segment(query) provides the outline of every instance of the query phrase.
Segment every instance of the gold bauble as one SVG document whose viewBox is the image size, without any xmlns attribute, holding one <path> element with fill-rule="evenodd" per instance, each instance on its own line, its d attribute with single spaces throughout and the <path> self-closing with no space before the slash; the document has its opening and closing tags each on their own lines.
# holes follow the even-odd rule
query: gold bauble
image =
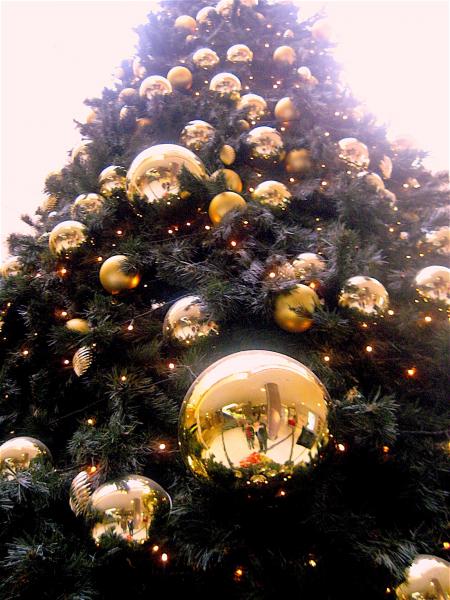
<svg viewBox="0 0 450 600">
<path fill-rule="evenodd" d="M 92 349 L 88 346 L 83 346 L 74 353 L 72 360 L 72 367 L 76 375 L 80 377 L 86 373 L 90 367 L 93 361 L 93 354 Z"/>
<path fill-rule="evenodd" d="M 362 314 L 373 315 L 384 312 L 389 307 L 389 296 L 387 291 L 383 285 L 377 280 L 373 278 L 365 276 L 355 276 L 346 280 L 339 297 L 339 305 L 346 308 L 354 309 Z"/>
<path fill-rule="evenodd" d="M 182 146 L 171 144 L 160 144 L 148 148 L 140 153 L 133 161 L 128 171 L 127 177 L 128 187 L 128 193 L 131 199 L 135 193 L 146 198 L 148 202 L 152 203 L 171 194 L 179 194 L 180 190 L 179 177 L 183 166 L 193 175 L 199 178 L 205 177 L 206 171 L 202 161 L 192 152 Z"/>
<path fill-rule="evenodd" d="M 219 157 L 222 162 L 223 163 L 227 166 L 233 164 L 236 158 L 236 153 L 233 147 L 227 144 L 226 144 L 221 148 L 220 152 Z"/>
<path fill-rule="evenodd" d="M 295 51 L 292 47 L 284 45 L 276 48 L 273 54 L 273 60 L 280 65 L 289 66 L 293 65 L 296 59 L 296 55 Z"/>
<path fill-rule="evenodd" d="M 430 245 L 432 251 L 442 255 L 446 255 L 450 254 L 450 226 L 442 226 L 436 230 L 428 232 L 425 237 L 426 243 Z"/>
<path fill-rule="evenodd" d="M 197 23 L 207 26 L 212 26 L 214 18 L 218 14 L 215 8 L 211 6 L 207 6 L 201 9 L 200 9 L 196 16 Z"/>
<path fill-rule="evenodd" d="M 0 268 L 0 276 L 4 278 L 11 276 L 16 276 L 20 272 L 21 268 L 20 258 L 17 256 L 10 256 L 1 263 Z"/>
<path fill-rule="evenodd" d="M 313 38 L 317 41 L 327 43 L 331 43 L 333 36 L 333 30 L 331 26 L 330 22 L 327 18 L 323 18 L 316 21 L 311 28 L 311 33 Z"/>
<path fill-rule="evenodd" d="M 133 73 L 135 77 L 140 79 L 144 77 L 145 77 L 146 73 L 147 73 L 146 68 L 142 63 L 142 61 L 140 57 L 135 57 L 133 60 L 132 67 Z"/>
<path fill-rule="evenodd" d="M 283 34 L 283 38 L 287 39 L 291 39 L 294 38 L 294 32 L 290 29 L 286 29 Z"/>
<path fill-rule="evenodd" d="M 276 208 L 283 208 L 290 202 L 291 194 L 288 189 L 283 183 L 277 181 L 269 180 L 261 183 L 256 187 L 252 195 L 253 199 L 264 205 Z"/>
<path fill-rule="evenodd" d="M 285 162 L 285 168 L 287 173 L 306 173 L 311 170 L 312 164 L 310 152 L 308 149 L 303 148 L 301 149 L 293 150 L 289 151 L 286 157 Z"/>
<path fill-rule="evenodd" d="M 240 98 L 237 104 L 237 108 L 240 110 L 246 109 L 248 117 L 252 120 L 257 120 L 263 117 L 267 112 L 267 103 L 263 97 L 256 94 L 246 94 Z"/>
<path fill-rule="evenodd" d="M 87 139 L 82 141 L 82 142 L 72 149 L 71 155 L 71 159 L 73 162 L 77 162 L 81 164 L 81 165 L 85 165 L 89 159 L 90 145 L 92 144 L 92 140 Z"/>
<path fill-rule="evenodd" d="M 284 97 L 278 101 L 275 107 L 274 112 L 275 116 L 278 121 L 290 121 L 299 119 L 300 113 L 298 109 L 295 105 L 292 99 L 288 97 Z"/>
<path fill-rule="evenodd" d="M 82 194 L 77 197 L 71 207 L 71 214 L 72 218 L 81 218 L 85 217 L 90 214 L 98 214 L 102 210 L 105 199 L 101 195 L 93 193 L 89 193 L 85 194 Z"/>
<path fill-rule="evenodd" d="M 247 205 L 243 197 L 236 193 L 231 191 L 226 191 L 217 195 L 211 200 L 208 211 L 210 218 L 214 225 L 218 225 L 227 213 L 235 209 L 242 209 Z"/>
<path fill-rule="evenodd" d="M 122 89 L 118 96 L 118 100 L 120 104 L 127 105 L 134 104 L 138 99 L 139 96 L 137 90 L 133 88 L 125 88 L 123 89 Z"/>
<path fill-rule="evenodd" d="M 197 67 L 205 69 L 205 70 L 212 69 L 218 65 L 220 61 L 219 57 L 215 51 L 211 49 L 207 48 L 203 48 L 196 51 L 193 55 L 192 59 L 194 63 Z"/>
<path fill-rule="evenodd" d="M 429 600 L 433 599 L 440 600 L 447 600 L 450 596 L 450 563 L 442 559 L 432 555 L 417 555 L 406 573 L 406 581 L 395 590 L 397 600 Z"/>
<path fill-rule="evenodd" d="M 221 95 L 239 95 L 241 88 L 241 83 L 238 77 L 233 74 L 224 72 L 225 73 L 220 73 L 214 76 L 211 80 L 209 87 L 211 91 L 218 93 Z"/>
<path fill-rule="evenodd" d="M 241 193 L 243 189 L 243 184 L 241 179 L 239 175 L 235 171 L 228 169 L 219 169 L 212 174 L 211 177 L 214 178 L 221 174 L 224 174 L 225 184 L 227 189 L 238 193 Z"/>
<path fill-rule="evenodd" d="M 267 267 L 264 275 L 264 279 L 267 285 L 273 284 L 276 288 L 280 284 L 288 281 L 292 281 L 296 279 L 295 272 L 293 267 L 288 260 L 283 263 L 273 263 Z"/>
<path fill-rule="evenodd" d="M 39 208 L 40 211 L 45 212 L 50 212 L 56 209 L 57 206 L 59 201 L 57 197 L 53 195 L 49 195 L 44 198 Z"/>
<path fill-rule="evenodd" d="M 86 240 L 86 227 L 78 221 L 69 220 L 60 223 L 54 227 L 49 236 L 49 247 L 52 254 L 57 255 L 63 252 L 69 251 L 83 244 Z"/>
<path fill-rule="evenodd" d="M 184 31 L 188 31 L 191 33 L 195 33 L 197 26 L 196 20 L 192 16 L 186 15 L 180 15 L 175 21 L 174 25 L 176 29 Z"/>
<path fill-rule="evenodd" d="M 385 179 L 390 179 L 391 175 L 392 175 L 393 165 L 392 160 L 386 155 L 384 155 L 380 161 L 379 164 L 379 168 L 382 175 Z"/>
<path fill-rule="evenodd" d="M 110 197 L 115 190 L 126 190 L 126 171 L 124 167 L 115 165 L 111 165 L 102 170 L 98 178 L 100 189 L 100 194 L 105 197 Z"/>
<path fill-rule="evenodd" d="M 65 327 L 70 330 L 82 334 L 88 334 L 91 328 L 87 320 L 79 318 L 72 318 L 65 323 Z"/>
<path fill-rule="evenodd" d="M 426 300 L 437 301 L 450 305 L 450 269 L 443 266 L 431 266 L 421 269 L 417 274 L 415 280 L 416 291 Z"/>
<path fill-rule="evenodd" d="M 310 70 L 307 66 L 302 66 L 297 69 L 297 73 L 302 79 L 307 80 L 311 79 L 312 75 L 311 71 Z"/>
<path fill-rule="evenodd" d="M 381 177 L 376 173 L 363 171 L 358 174 L 358 178 L 364 178 L 364 180 L 369 186 L 373 188 L 377 191 L 382 191 L 385 189 L 385 185 Z"/>
<path fill-rule="evenodd" d="M 301 280 L 309 280 L 320 274 L 325 268 L 325 261 L 317 254 L 309 252 L 305 252 L 298 255 L 292 264 L 297 278 Z"/>
<path fill-rule="evenodd" d="M 185 146 L 191 150 L 199 151 L 215 137 L 215 130 L 213 126 L 206 122 L 201 120 L 193 120 L 188 123 L 181 132 L 180 138 L 180 142 Z"/>
<path fill-rule="evenodd" d="M 140 276 L 137 272 L 128 274 L 127 274 L 121 269 L 127 261 L 127 256 L 123 255 L 116 255 L 107 259 L 101 266 L 99 274 L 100 281 L 105 290 L 113 294 L 117 294 L 122 291 L 136 288 L 140 281 Z"/>
<path fill-rule="evenodd" d="M 274 319 L 278 326 L 286 331 L 293 333 L 298 333 L 306 331 L 312 326 L 313 322 L 311 317 L 316 308 L 320 306 L 320 302 L 318 297 L 314 290 L 310 287 L 302 284 L 297 284 L 293 289 L 287 292 L 282 292 L 276 297 L 274 305 Z"/>
<path fill-rule="evenodd" d="M 192 74 L 189 69 L 183 66 L 178 66 L 171 68 L 167 75 L 167 79 L 174 89 L 182 89 L 189 90 L 192 86 Z"/>
<path fill-rule="evenodd" d="M 90 498 L 93 492 L 93 488 L 92 473 L 88 470 L 82 470 L 72 481 L 69 493 L 69 505 L 73 512 L 78 516 L 82 514 L 86 511 Z"/>
<path fill-rule="evenodd" d="M 265 350 L 248 350 L 229 355 L 212 364 L 199 375 L 188 391 L 181 407 L 179 423 L 179 443 L 182 456 L 187 466 L 195 475 L 209 479 L 221 478 L 226 471 L 235 476 L 244 485 L 251 481 L 256 482 L 270 473 L 270 479 L 278 483 L 288 476 L 307 469 L 309 464 L 318 458 L 319 452 L 327 443 L 329 394 L 317 377 L 304 365 L 289 356 Z"/>
<path fill-rule="evenodd" d="M 3 443 L 0 447 L 0 473 L 4 475 L 9 479 L 13 477 L 15 472 L 27 469 L 31 466 L 33 462 L 51 460 L 51 455 L 49 450 L 46 445 L 39 440 L 32 437 L 23 436 L 13 438 Z"/>
<path fill-rule="evenodd" d="M 366 169 L 368 167 L 370 160 L 369 155 L 369 151 L 366 145 L 355 138 L 343 138 L 338 143 L 340 151 L 339 153 L 339 157 L 347 162 Z"/>
<path fill-rule="evenodd" d="M 139 475 L 127 475 L 113 482 L 106 483 L 98 488 L 91 496 L 89 506 L 96 516 L 95 521 L 91 534 L 95 541 L 99 541 L 103 533 L 114 533 L 129 541 L 140 543 L 146 542 L 151 536 L 152 529 L 163 519 L 167 517 L 171 508 L 171 499 L 165 490 L 153 480 Z"/>
<path fill-rule="evenodd" d="M 225 20 L 226 19 L 230 18 L 232 12 L 233 6 L 233 0 L 220 0 L 216 6 L 216 10 L 218 14 L 222 16 Z"/>
<path fill-rule="evenodd" d="M 241 44 L 237 44 L 230 47 L 227 51 L 227 60 L 233 63 L 250 63 L 253 59 L 253 53 L 247 45 Z"/>
<path fill-rule="evenodd" d="M 166 315 L 163 326 L 164 335 L 181 342 L 189 345 L 200 338 L 205 337 L 213 333 L 218 334 L 218 327 L 216 323 L 210 319 L 208 308 L 199 296 L 187 296 L 175 302 L 169 310 Z"/>
<path fill-rule="evenodd" d="M 153 75 L 143 80 L 140 87 L 139 91 L 139 95 L 148 99 L 151 99 L 161 95 L 166 95 L 172 93 L 172 86 L 170 82 L 164 77 L 157 75 Z"/>
<path fill-rule="evenodd" d="M 255 158 L 267 160 L 279 160 L 283 158 L 284 150 L 283 141 L 281 135 L 276 129 L 265 126 L 252 129 L 247 136 L 246 140 L 248 145 L 251 147 L 251 155 Z"/>
</svg>

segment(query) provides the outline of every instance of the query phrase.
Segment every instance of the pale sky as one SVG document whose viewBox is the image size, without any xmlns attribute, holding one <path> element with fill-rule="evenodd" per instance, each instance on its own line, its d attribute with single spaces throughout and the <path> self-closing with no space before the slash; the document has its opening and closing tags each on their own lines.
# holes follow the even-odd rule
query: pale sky
<svg viewBox="0 0 450 600">
<path fill-rule="evenodd" d="M 0 224 L 2 242 L 11 231 L 27 232 L 29 228 L 19 220 L 22 213 L 32 213 L 42 200 L 44 180 L 47 173 L 62 167 L 67 160 L 67 153 L 80 139 L 71 119 L 83 115 L 83 99 L 99 94 L 110 82 L 113 69 L 124 58 L 132 56 L 136 38 L 132 28 L 143 22 L 152 5 L 150 1 L 64 1 L 42 1 L 2 0 L 2 74 L 1 219 Z M 301 18 L 306 18 L 325 5 L 340 42 L 336 57 L 343 65 L 346 77 L 354 91 L 383 122 L 388 122 L 396 133 L 410 133 L 431 155 L 427 165 L 434 170 L 447 169 L 449 161 L 449 97 L 448 6 L 445 1 L 372 0 L 352 2 L 337 0 L 333 2 L 299 2 Z"/>
</svg>

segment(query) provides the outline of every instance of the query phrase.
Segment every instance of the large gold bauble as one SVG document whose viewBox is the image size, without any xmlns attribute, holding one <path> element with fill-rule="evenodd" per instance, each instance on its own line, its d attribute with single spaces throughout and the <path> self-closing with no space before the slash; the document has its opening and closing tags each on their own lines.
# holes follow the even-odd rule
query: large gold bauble
<svg viewBox="0 0 450 600">
<path fill-rule="evenodd" d="M 151 531 L 160 520 L 168 516 L 171 508 L 171 499 L 165 490 L 153 480 L 139 475 L 127 475 L 122 478 L 99 487 L 91 496 L 89 506 L 97 515 L 96 522 L 92 529 L 91 534 L 95 541 L 98 542 L 102 534 L 112 532 L 129 541 L 140 543 L 146 542 L 151 537 Z"/>
<path fill-rule="evenodd" d="M 209 87 L 211 91 L 218 93 L 221 95 L 238 95 L 241 89 L 241 83 L 238 77 L 233 74 L 224 72 L 225 73 L 220 73 L 214 76 L 211 80 Z"/>
<path fill-rule="evenodd" d="M 181 30 L 186 32 L 195 33 L 197 26 L 196 20 L 192 16 L 186 15 L 180 15 L 175 21 L 174 25 L 176 29 Z"/>
<path fill-rule="evenodd" d="M 71 154 L 71 159 L 73 162 L 77 162 L 81 164 L 81 165 L 85 165 L 89 159 L 90 147 L 92 143 L 92 140 L 86 139 L 73 148 Z"/>
<path fill-rule="evenodd" d="M 265 126 L 252 129 L 248 134 L 246 139 L 247 143 L 251 148 L 251 156 L 255 158 L 267 160 L 279 160 L 283 158 L 284 150 L 283 141 L 281 135 L 276 129 Z"/>
<path fill-rule="evenodd" d="M 82 470 L 72 481 L 69 493 L 69 505 L 73 512 L 78 516 L 82 514 L 86 511 L 90 498 L 93 492 L 93 487 L 92 474 L 87 470 Z"/>
<path fill-rule="evenodd" d="M 256 94 L 246 94 L 240 98 L 237 104 L 237 108 L 240 110 L 246 109 L 247 111 L 248 118 L 252 120 L 257 120 L 263 117 L 267 112 L 267 103 L 264 98 Z"/>
<path fill-rule="evenodd" d="M 233 147 L 227 144 L 225 144 L 221 149 L 219 155 L 219 157 L 223 164 L 227 166 L 229 166 L 234 163 L 234 162 L 236 158 L 236 152 Z"/>
<path fill-rule="evenodd" d="M 368 147 L 356 138 L 343 138 L 338 143 L 340 150 L 339 157 L 347 162 L 355 165 L 359 167 L 367 169 L 370 161 Z"/>
<path fill-rule="evenodd" d="M 148 148 L 140 153 L 133 161 L 128 171 L 127 177 L 128 193 L 131 198 L 135 193 L 146 198 L 148 202 L 152 203 L 171 194 L 179 194 L 180 190 L 179 177 L 184 166 L 191 174 L 197 177 L 205 177 L 206 171 L 202 161 L 192 152 L 182 146 L 171 144 L 160 144 Z"/>
<path fill-rule="evenodd" d="M 197 23 L 207 26 L 211 26 L 213 23 L 214 17 L 218 14 L 215 8 L 211 6 L 206 6 L 198 11 L 196 18 Z"/>
<path fill-rule="evenodd" d="M 203 48 L 196 51 L 193 55 L 192 59 L 195 65 L 198 67 L 206 70 L 215 68 L 220 62 L 220 58 L 214 50 L 207 48 Z"/>
<path fill-rule="evenodd" d="M 425 237 L 426 243 L 431 246 L 431 250 L 439 254 L 446 255 L 450 254 L 450 226 L 442 226 L 436 230 L 428 232 Z"/>
<path fill-rule="evenodd" d="M 77 197 L 71 207 L 71 215 L 73 219 L 86 217 L 87 215 L 94 214 L 98 214 L 102 210 L 105 199 L 101 195 L 93 193 L 89 193 L 85 194 L 82 194 Z"/>
<path fill-rule="evenodd" d="M 275 107 L 274 112 L 275 116 L 278 121 L 289 121 L 298 120 L 300 116 L 300 112 L 295 105 L 292 99 L 288 97 L 284 97 L 278 101 Z"/>
<path fill-rule="evenodd" d="M 139 91 L 139 95 L 148 99 L 154 98 L 158 96 L 165 95 L 172 93 L 172 86 L 169 80 L 164 77 L 157 75 L 153 75 L 143 80 L 140 86 Z"/>
<path fill-rule="evenodd" d="M 274 319 L 278 326 L 287 331 L 293 333 L 300 333 L 309 329 L 313 323 L 311 316 L 320 305 L 319 299 L 316 293 L 308 286 L 302 284 L 298 284 L 291 290 L 287 292 L 281 292 L 276 298 L 274 304 Z"/>
<path fill-rule="evenodd" d="M 136 89 L 132 88 L 126 88 L 122 89 L 118 96 L 118 102 L 124 105 L 128 105 L 135 104 L 138 99 L 138 93 Z"/>
<path fill-rule="evenodd" d="M 126 169 L 123 167 L 115 165 L 111 165 L 102 170 L 98 178 L 100 189 L 100 194 L 105 197 L 110 197 L 115 190 L 126 190 Z"/>
<path fill-rule="evenodd" d="M 51 460 L 51 454 L 46 445 L 39 440 L 26 436 L 13 438 L 3 443 L 0 447 L 0 473 L 8 478 L 14 475 L 16 471 L 28 469 L 33 462 L 47 460 Z"/>
<path fill-rule="evenodd" d="M 91 328 L 87 320 L 79 318 L 74 318 L 69 320 L 65 323 L 65 327 L 70 330 L 82 334 L 88 334 Z"/>
<path fill-rule="evenodd" d="M 181 408 L 179 423 L 179 443 L 182 456 L 190 470 L 198 476 L 214 480 L 227 473 L 233 474 L 244 483 L 257 482 L 263 476 L 278 482 L 281 478 L 306 468 L 318 456 L 320 449 L 327 443 L 328 393 L 317 377 L 304 365 L 290 357 L 279 353 L 263 350 L 250 350 L 229 355 L 209 366 L 192 384 L 186 395 Z"/>
<path fill-rule="evenodd" d="M 211 200 L 208 211 L 210 218 L 214 225 L 218 225 L 226 214 L 235 209 L 242 209 L 247 205 L 243 197 L 236 193 L 231 191 L 226 191 L 217 195 Z"/>
<path fill-rule="evenodd" d="M 232 11 L 233 7 L 233 0 L 220 0 L 216 6 L 216 10 L 218 14 L 222 16 L 225 19 L 229 19 L 231 16 Z"/>
<path fill-rule="evenodd" d="M 3 262 L 0 266 L 0 276 L 4 278 L 11 276 L 15 276 L 19 273 L 21 269 L 21 264 L 19 256 L 11 256 L 6 259 Z"/>
<path fill-rule="evenodd" d="M 295 51 L 292 47 L 284 45 L 276 48 L 273 54 L 273 60 L 280 65 L 287 66 L 292 66 L 296 59 L 296 55 Z"/>
<path fill-rule="evenodd" d="M 325 268 L 325 261 L 317 254 L 309 252 L 305 252 L 298 255 L 292 264 L 297 278 L 301 280 L 309 280 L 319 275 Z"/>
<path fill-rule="evenodd" d="M 316 21 L 311 28 L 311 33 L 313 38 L 317 41 L 325 43 L 331 43 L 333 36 L 333 30 L 331 26 L 330 22 L 327 18 L 323 18 Z"/>
<path fill-rule="evenodd" d="M 166 315 L 163 326 L 164 335 L 170 338 L 189 345 L 201 338 L 206 337 L 212 333 L 218 334 L 218 327 L 216 323 L 210 319 L 208 309 L 199 296 L 187 296 L 176 301 L 169 310 Z"/>
<path fill-rule="evenodd" d="M 269 180 L 261 183 L 256 187 L 252 195 L 253 199 L 264 205 L 276 208 L 282 208 L 289 204 L 291 198 L 291 194 L 288 189 L 283 183 L 277 181 Z"/>
<path fill-rule="evenodd" d="M 121 269 L 127 261 L 127 256 L 123 255 L 116 255 L 107 259 L 101 266 L 99 274 L 101 284 L 106 290 L 112 294 L 117 294 L 121 291 L 136 288 L 140 281 L 140 275 L 136 273 L 127 274 Z"/>
<path fill-rule="evenodd" d="M 193 79 L 192 74 L 189 69 L 183 66 L 176 66 L 169 70 L 167 75 L 167 79 L 174 89 L 180 89 L 189 90 L 192 86 L 192 81 Z"/>
<path fill-rule="evenodd" d="M 188 123 L 181 132 L 180 138 L 180 142 L 185 146 L 191 150 L 199 151 L 214 138 L 215 132 L 215 128 L 208 123 L 202 120 L 193 120 Z"/>
<path fill-rule="evenodd" d="M 300 173 L 304 174 L 311 170 L 312 166 L 312 163 L 310 151 L 307 149 L 303 148 L 299 149 L 290 150 L 287 154 L 285 161 L 285 168 L 287 173 Z"/>
<path fill-rule="evenodd" d="M 238 193 L 241 193 L 243 189 L 243 184 L 241 179 L 239 175 L 235 171 L 228 169 L 219 169 L 212 174 L 211 177 L 214 178 L 221 174 L 225 175 L 224 176 L 225 182 L 227 189 Z"/>
<path fill-rule="evenodd" d="M 415 280 L 415 284 L 417 291 L 423 298 L 427 300 L 444 302 L 445 304 L 450 305 L 450 269 L 443 266 L 431 266 L 421 269 L 417 274 Z"/>
<path fill-rule="evenodd" d="M 237 44 L 230 47 L 227 51 L 227 60 L 233 63 L 250 63 L 253 59 L 253 53 L 247 45 L 241 44 Z"/>
<path fill-rule="evenodd" d="M 49 248 L 53 255 L 57 255 L 63 252 L 69 251 L 83 244 L 86 240 L 86 227 L 80 222 L 72 220 L 68 220 L 60 223 L 54 227 L 49 236 Z"/>
<path fill-rule="evenodd" d="M 398 600 L 427 600 L 425 599 L 447 600 L 450 596 L 450 563 L 442 559 L 432 555 L 417 555 L 406 574 L 406 581 L 396 589 L 396 596 Z"/>
<path fill-rule="evenodd" d="M 386 155 L 384 155 L 380 161 L 379 164 L 379 168 L 382 175 L 384 179 L 390 179 L 391 175 L 392 175 L 393 165 L 392 160 Z"/>
<path fill-rule="evenodd" d="M 377 191 L 382 191 L 385 189 L 385 185 L 381 177 L 376 173 L 363 171 L 358 174 L 358 178 L 364 178 L 364 180 L 369 186 L 373 188 Z"/>
<path fill-rule="evenodd" d="M 387 291 L 383 285 L 377 280 L 373 278 L 365 276 L 355 276 L 348 279 L 345 283 L 339 297 L 339 305 L 346 308 L 354 309 L 363 314 L 373 315 L 384 312 L 389 307 L 389 296 Z"/>
</svg>

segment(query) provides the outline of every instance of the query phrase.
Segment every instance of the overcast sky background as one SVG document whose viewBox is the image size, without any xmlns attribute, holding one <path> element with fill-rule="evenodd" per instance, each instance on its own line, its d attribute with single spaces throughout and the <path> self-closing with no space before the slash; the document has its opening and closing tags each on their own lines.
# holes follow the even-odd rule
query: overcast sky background
<svg viewBox="0 0 450 600">
<path fill-rule="evenodd" d="M 10 232 L 30 230 L 19 220 L 22 213 L 32 213 L 42 200 L 44 179 L 48 172 L 62 167 L 67 160 L 67 153 L 80 139 L 71 119 L 83 113 L 83 99 L 99 94 L 104 86 L 110 83 L 112 70 L 122 59 L 132 55 L 136 37 L 132 28 L 145 20 L 153 3 L 137 1 L 42 1 L 2 0 L 2 71 L 1 222 L 2 243 Z M 384 122 L 389 122 L 396 133 L 409 132 L 431 155 L 427 165 L 434 170 L 447 169 L 449 161 L 449 92 L 448 5 L 445 1 L 405 1 L 361 0 L 352 3 L 338 0 L 333 2 L 298 2 L 303 19 L 325 6 L 340 40 L 337 56 L 353 89 Z"/>
</svg>

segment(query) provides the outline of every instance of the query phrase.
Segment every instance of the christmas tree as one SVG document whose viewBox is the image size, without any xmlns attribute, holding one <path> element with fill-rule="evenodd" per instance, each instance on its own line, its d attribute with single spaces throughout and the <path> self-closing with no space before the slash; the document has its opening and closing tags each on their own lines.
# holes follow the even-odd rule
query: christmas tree
<svg viewBox="0 0 450 600">
<path fill-rule="evenodd" d="M 0 598 L 46 599 L 147 598 L 153 595 L 261 599 L 287 596 L 324 599 L 447 598 L 446 530 L 448 477 L 447 320 L 450 291 L 447 173 L 433 174 L 423 166 L 424 155 L 409 138 L 387 139 L 386 130 L 341 81 L 326 17 L 297 20 L 298 6 L 281 0 L 222 0 L 213 8 L 203 0 L 168 0 L 140 27 L 137 55 L 119 65 L 112 86 L 86 103 L 91 109 L 87 122 L 79 124 L 83 140 L 66 166 L 45 178 L 46 199 L 29 222 L 35 234 L 9 236 L 10 258 L 1 266 L 0 477 Z"/>
</svg>

